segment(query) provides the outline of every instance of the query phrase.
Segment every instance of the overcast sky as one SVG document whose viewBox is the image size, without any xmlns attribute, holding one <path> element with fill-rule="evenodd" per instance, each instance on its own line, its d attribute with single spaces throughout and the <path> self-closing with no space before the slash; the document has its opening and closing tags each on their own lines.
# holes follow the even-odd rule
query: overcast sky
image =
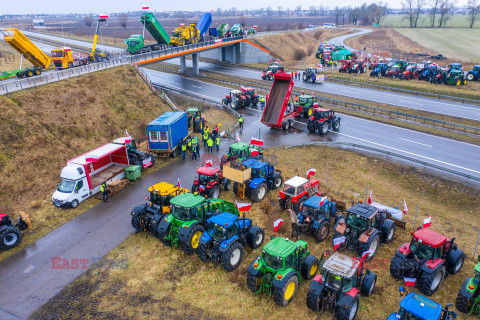
<svg viewBox="0 0 480 320">
<path fill-rule="evenodd" d="M 235 6 L 239 9 L 251 9 L 270 6 L 275 9 L 279 6 L 282 6 L 284 10 L 288 8 L 293 11 L 297 5 L 301 5 L 303 9 L 307 9 L 311 6 L 318 6 L 323 5 L 332 8 L 338 5 L 345 6 L 356 6 L 364 2 L 368 4 L 378 2 L 369 0 L 365 1 L 345 0 L 340 2 L 337 0 L 265 0 L 260 1 L 256 0 L 229 1 L 209 0 L 185 0 L 167 1 L 169 0 L 155 1 L 119 0 L 66 0 L 48 0 L 44 1 L 40 0 L 22 0 L 18 1 L 8 0 L 0 0 L 0 14 L 22 14 L 31 13 L 35 14 L 44 13 L 102 13 L 136 11 L 143 6 L 150 6 L 151 10 L 162 11 L 187 10 L 195 10 L 208 11 L 219 7 L 226 9 Z M 392 8 L 397 8 L 401 7 L 401 1 L 397 0 L 382 0 Z M 467 0 L 458 0 L 457 4 L 461 5 L 465 4 Z"/>
</svg>

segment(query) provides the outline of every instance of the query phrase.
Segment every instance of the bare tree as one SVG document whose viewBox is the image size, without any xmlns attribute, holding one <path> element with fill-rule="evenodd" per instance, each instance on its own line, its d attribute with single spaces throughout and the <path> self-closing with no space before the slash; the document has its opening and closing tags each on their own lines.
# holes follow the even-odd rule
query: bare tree
<svg viewBox="0 0 480 320">
<path fill-rule="evenodd" d="M 271 7 L 267 7 L 266 10 L 267 16 L 272 16 L 273 15 L 273 11 Z"/>
<path fill-rule="evenodd" d="M 414 23 L 413 27 L 416 28 L 417 26 L 420 14 L 422 13 L 423 7 L 425 4 L 425 0 L 415 0 L 414 17 Z"/>
<path fill-rule="evenodd" d="M 387 13 L 387 9 L 388 10 L 386 3 L 385 6 L 381 1 L 375 8 L 373 14 L 373 18 L 376 24 L 379 25 L 380 25 L 381 20 L 384 18 Z"/>
<path fill-rule="evenodd" d="M 410 28 L 413 28 L 414 24 L 415 16 L 415 8 L 414 1 L 416 0 L 404 0 L 402 4 L 403 8 L 404 11 L 406 12 L 409 23 Z"/>
<path fill-rule="evenodd" d="M 277 8 L 278 14 L 278 16 L 281 16 L 283 11 L 283 7 L 282 6 L 278 6 Z"/>
<path fill-rule="evenodd" d="M 295 10 L 297 16 L 301 16 L 302 9 L 301 5 L 298 5 Z"/>
<path fill-rule="evenodd" d="M 240 23 L 242 27 L 245 27 L 246 23 L 246 17 L 243 15 L 242 15 L 239 20 L 239 24 Z"/>
<path fill-rule="evenodd" d="M 342 12 L 341 7 L 340 9 L 337 5 L 334 10 L 335 18 L 337 27 L 339 24 L 339 18 L 341 15 L 341 10 Z"/>
<path fill-rule="evenodd" d="M 437 12 L 438 14 L 438 9 L 440 2 L 440 0 L 430 0 L 430 7 L 431 5 L 430 11 L 431 27 L 434 28 L 435 26 L 436 18 Z"/>
<path fill-rule="evenodd" d="M 121 26 L 124 28 L 126 28 L 129 20 L 129 17 L 127 13 L 122 13 L 119 17 L 119 21 Z"/>
<path fill-rule="evenodd" d="M 473 28 L 473 26 L 480 12 L 480 0 L 468 0 L 467 4 L 467 8 L 470 15 L 470 28 Z"/>
<path fill-rule="evenodd" d="M 84 17 L 84 24 L 90 28 L 92 26 L 94 18 L 92 17 L 94 16 L 88 15 Z"/>
<path fill-rule="evenodd" d="M 442 26 L 445 27 L 447 22 L 450 18 L 450 14 L 453 12 L 455 4 L 455 0 L 442 0 L 439 7 L 439 12 L 440 18 L 438 27 L 441 28 Z"/>
</svg>

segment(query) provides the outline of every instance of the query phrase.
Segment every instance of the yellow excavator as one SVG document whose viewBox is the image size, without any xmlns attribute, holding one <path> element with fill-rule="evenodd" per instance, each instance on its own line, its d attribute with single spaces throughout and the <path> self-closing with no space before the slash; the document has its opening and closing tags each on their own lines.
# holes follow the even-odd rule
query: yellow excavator
<svg viewBox="0 0 480 320">
<path fill-rule="evenodd" d="M 98 20 L 97 22 L 96 31 L 94 37 L 92 49 L 89 57 L 91 62 L 101 62 L 104 60 L 110 60 L 111 58 L 110 54 L 109 53 L 105 51 L 101 51 L 100 49 L 96 48 L 97 43 L 100 24 L 107 21 L 108 15 L 100 15 Z"/>
<path fill-rule="evenodd" d="M 175 28 L 174 32 L 171 34 L 173 35 L 170 39 L 170 45 L 175 46 L 184 46 L 182 45 L 197 43 L 200 38 L 200 32 L 198 28 L 197 28 L 195 24 L 191 24 L 187 27 L 185 24 L 181 24 L 180 27 Z"/>
</svg>

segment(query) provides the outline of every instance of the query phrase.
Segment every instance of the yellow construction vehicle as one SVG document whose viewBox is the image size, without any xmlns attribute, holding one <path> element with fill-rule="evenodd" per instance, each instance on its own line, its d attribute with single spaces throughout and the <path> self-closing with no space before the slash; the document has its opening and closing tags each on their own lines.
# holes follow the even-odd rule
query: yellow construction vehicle
<svg viewBox="0 0 480 320">
<path fill-rule="evenodd" d="M 181 24 L 180 27 L 175 28 L 174 32 L 172 33 L 173 37 L 171 37 L 170 41 L 170 45 L 175 46 L 184 46 L 182 45 L 197 43 L 200 38 L 200 31 L 195 24 L 191 24 L 187 27 L 185 24 Z"/>
<path fill-rule="evenodd" d="M 0 78 L 7 77 L 15 75 L 21 78 L 25 77 L 29 77 L 41 74 L 42 70 L 48 68 L 51 62 L 50 57 L 32 42 L 21 32 L 15 28 L 7 28 L 3 30 L 4 40 L 20 53 L 22 54 L 22 58 L 19 69 L 4 72 L 0 74 Z M 32 63 L 33 67 L 22 69 L 23 57 Z"/>
<path fill-rule="evenodd" d="M 170 200 L 174 197 L 180 194 L 191 192 L 187 189 L 178 187 L 166 182 L 161 182 L 151 186 L 148 190 L 150 193 L 150 206 L 152 207 L 155 205 L 161 207 L 161 211 L 165 214 L 170 213 Z"/>
<path fill-rule="evenodd" d="M 52 61 L 55 68 L 70 68 L 83 65 L 90 63 L 89 55 L 84 53 L 72 52 L 71 48 L 65 47 L 64 48 L 54 49 L 51 52 Z"/>
<path fill-rule="evenodd" d="M 97 22 L 96 31 L 94 37 L 92 49 L 90 53 L 90 61 L 93 62 L 101 62 L 105 59 L 106 60 L 110 60 L 111 58 L 110 54 L 108 52 L 99 50 L 100 49 L 96 48 L 98 37 L 99 30 L 100 26 L 100 23 L 106 22 L 108 15 L 100 15 L 98 20 Z"/>
</svg>

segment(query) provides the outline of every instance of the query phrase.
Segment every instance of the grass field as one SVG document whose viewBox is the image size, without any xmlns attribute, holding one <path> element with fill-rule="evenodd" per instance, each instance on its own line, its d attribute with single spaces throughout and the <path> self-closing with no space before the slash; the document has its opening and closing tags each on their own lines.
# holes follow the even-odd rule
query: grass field
<svg viewBox="0 0 480 320">
<path fill-rule="evenodd" d="M 419 43 L 423 46 L 442 54 L 448 58 L 453 59 L 457 59 L 462 61 L 480 63 L 480 29 L 460 28 L 437 29 L 425 28 L 398 28 L 396 31 L 418 43 Z"/>
<path fill-rule="evenodd" d="M 21 54 L 11 47 L 6 41 L 0 40 L 0 74 L 4 71 L 8 71 L 18 69 L 20 66 L 21 58 Z M 23 62 L 23 68 L 27 67 L 31 67 L 32 65 L 28 60 L 24 59 Z"/>
<path fill-rule="evenodd" d="M 157 238 L 140 233 L 129 236 L 122 244 L 107 255 L 106 259 L 123 259 L 124 268 L 109 267 L 112 260 L 105 260 L 82 275 L 33 315 L 32 319 L 218 319 L 313 319 L 318 316 L 307 309 L 305 304 L 308 282 L 302 282 L 293 301 L 287 308 L 278 307 L 266 294 L 255 295 L 246 288 L 246 270 L 250 262 L 260 253 L 259 249 L 253 251 L 247 248 L 242 263 L 236 271 L 228 273 L 219 266 L 214 269 L 211 263 L 203 265 L 197 256 L 187 256 L 180 249 L 165 247 Z M 457 236 L 458 246 L 467 253 L 466 265 L 459 274 L 446 278 L 440 289 L 433 298 L 444 305 L 454 300 L 464 278 L 472 274 L 475 261 L 472 257 L 480 216 L 480 191 L 421 172 L 414 168 L 347 151 L 322 147 L 278 149 L 278 166 L 286 179 L 297 174 L 297 151 L 300 159 L 298 165 L 300 174 L 304 175 L 307 169 L 313 167 L 317 169 L 317 177 L 321 182 L 321 190 L 332 198 L 350 203 L 364 192 L 368 183 L 373 192 L 375 201 L 394 206 L 401 205 L 404 197 L 410 209 L 406 215 L 407 231 L 398 230 L 392 244 L 381 246 L 370 267 L 378 276 L 378 283 L 371 297 L 362 298 L 357 320 L 371 319 L 375 320 L 386 319 L 389 314 L 397 310 L 400 299 L 397 288 L 403 283 L 394 281 L 388 270 L 391 258 L 398 247 L 409 239 L 413 224 L 416 203 L 419 211 L 417 225 L 423 218 L 431 216 L 433 223 L 431 228 L 450 236 Z M 289 237 L 290 225 L 288 214 L 278 208 L 277 192 L 273 190 L 262 203 L 253 205 L 247 216 L 266 230 L 267 240 L 272 234 L 272 222 L 279 217 L 286 220 L 278 235 Z M 332 249 L 330 236 L 325 243 L 317 244 L 312 237 L 305 236 L 313 255 L 319 256 L 327 249 Z M 233 202 L 234 197 L 231 191 L 222 194 L 222 198 Z M 328 163 L 328 189 L 324 184 L 326 163 Z M 271 156 L 277 155 L 274 148 L 265 153 Z M 330 319 L 330 314 L 326 313 L 319 319 Z"/>
<path fill-rule="evenodd" d="M 408 16 L 399 14 L 392 14 L 385 16 L 381 23 L 381 27 L 395 27 L 408 28 L 409 26 Z M 467 28 L 470 26 L 469 17 L 468 15 L 462 15 L 458 14 L 451 17 L 451 19 L 446 23 L 447 27 Z M 421 14 L 417 26 L 420 27 L 431 27 L 431 19 L 429 15 Z M 474 28 L 480 28 L 480 22 L 478 19 L 474 25 Z M 438 18 L 436 23 L 438 25 Z"/>
</svg>

